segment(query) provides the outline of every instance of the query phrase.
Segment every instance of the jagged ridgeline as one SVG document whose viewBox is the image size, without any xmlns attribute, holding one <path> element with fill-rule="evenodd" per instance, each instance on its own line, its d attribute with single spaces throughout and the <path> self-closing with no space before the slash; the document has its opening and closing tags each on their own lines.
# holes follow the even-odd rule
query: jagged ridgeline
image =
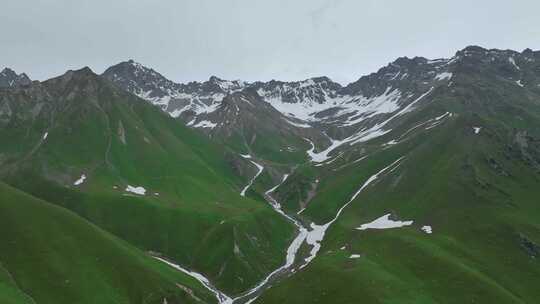
<svg viewBox="0 0 540 304">
<path fill-rule="evenodd" d="M 0 299 L 17 303 L 183 303 L 187 302 L 264 303 L 535 303 L 540 296 L 540 203 L 540 52 L 526 50 L 522 52 L 466 47 L 450 59 L 400 58 L 383 68 L 344 87 L 324 76 L 296 82 L 260 82 L 228 81 L 212 76 L 208 81 L 179 84 L 132 60 L 112 66 L 99 76 L 86 68 L 43 82 L 31 82 L 25 75 L 6 70 L 0 74 L 0 200 L 3 247 L 0 253 Z M 95 278 L 90 285 L 85 279 L 86 272 Z M 107 291 L 98 296 L 90 293 L 96 289 Z"/>
</svg>

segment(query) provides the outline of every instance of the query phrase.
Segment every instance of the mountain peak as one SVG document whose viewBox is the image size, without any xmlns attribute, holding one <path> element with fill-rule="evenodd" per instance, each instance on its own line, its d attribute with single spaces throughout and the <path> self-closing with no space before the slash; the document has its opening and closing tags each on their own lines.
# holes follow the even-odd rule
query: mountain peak
<svg viewBox="0 0 540 304">
<path fill-rule="evenodd" d="M 213 75 L 211 76 L 210 76 L 208 81 L 211 82 L 220 82 L 224 80 L 214 75 Z"/>
<path fill-rule="evenodd" d="M 15 74 L 15 72 L 11 69 L 7 67 L 5 67 L 0 74 Z"/>
<path fill-rule="evenodd" d="M 86 66 L 78 70 L 73 71 L 76 73 L 78 73 L 86 75 L 93 75 L 97 76 L 97 74 L 95 74 L 91 68 L 87 66 Z"/>
<path fill-rule="evenodd" d="M 89 67 L 86 66 L 82 68 L 77 70 L 69 70 L 63 75 L 59 77 L 62 78 L 80 78 L 85 77 L 83 78 L 92 77 L 98 77 L 98 75 L 93 72 Z"/>
<path fill-rule="evenodd" d="M 14 71 L 12 69 L 5 67 L 0 73 L 0 88 L 7 88 L 16 87 L 22 85 L 28 85 L 31 83 L 31 79 L 24 73 L 18 74 Z"/>
</svg>

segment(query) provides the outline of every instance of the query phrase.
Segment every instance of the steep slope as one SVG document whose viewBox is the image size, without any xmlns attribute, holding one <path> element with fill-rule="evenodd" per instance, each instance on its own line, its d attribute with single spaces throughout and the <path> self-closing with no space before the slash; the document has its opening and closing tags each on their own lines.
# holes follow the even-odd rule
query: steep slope
<svg viewBox="0 0 540 304">
<path fill-rule="evenodd" d="M 282 136 L 281 141 L 271 140 L 274 149 L 259 156 L 267 159 L 271 153 L 274 157 L 274 161 L 290 157 L 282 150 L 296 150 L 309 148 L 309 143 L 303 138 L 308 138 L 315 145 L 313 150 L 316 160 L 323 162 L 341 145 L 373 136 L 381 132 L 379 125 L 400 111 L 408 111 L 408 107 L 431 88 L 446 84 L 450 81 L 453 59 L 430 60 L 418 57 L 413 59 L 401 58 L 378 71 L 344 87 L 326 77 L 320 77 L 294 82 L 277 81 L 248 83 L 239 81 L 231 82 L 212 77 L 209 81 L 201 83 L 177 84 L 169 80 L 152 70 L 132 61 L 121 63 L 108 69 L 103 75 L 120 87 L 160 106 L 173 117 L 178 117 L 187 125 L 219 138 L 237 151 L 249 150 L 252 138 L 239 136 L 234 130 L 241 130 L 251 136 L 255 134 L 270 139 Z M 250 108 L 232 106 L 235 100 L 239 100 L 238 95 L 243 100 L 254 105 Z M 298 157 L 293 154 L 292 158 L 298 163 Z M 255 123 L 270 121 L 274 123 Z M 235 93 L 237 98 L 232 97 Z"/>
<path fill-rule="evenodd" d="M 122 62 L 107 69 L 102 75 L 104 77 L 125 90 L 145 99 L 155 105 L 159 106 L 173 117 L 180 117 L 187 121 L 197 115 L 204 113 L 210 113 L 216 110 L 220 103 L 227 94 L 240 90 L 246 86 L 245 82 L 237 81 L 226 81 L 213 76 L 207 82 L 191 82 L 187 84 L 180 84 L 172 82 L 159 73 L 136 62 L 129 60 L 130 61 Z"/>
<path fill-rule="evenodd" d="M 260 84 L 251 84 L 240 81 L 231 81 L 223 80 L 213 76 L 206 82 L 191 82 L 187 84 L 179 84 L 172 82 L 153 70 L 133 61 L 126 61 L 111 67 L 104 72 L 103 76 L 119 87 L 140 97 L 155 105 L 159 106 L 172 117 L 177 118 L 190 128 L 197 129 L 239 153 L 251 153 L 271 162 L 282 163 L 301 162 L 305 160 L 305 155 L 303 151 L 310 146 L 303 138 L 308 137 L 317 142 L 326 140 L 321 132 L 294 118 L 288 117 L 268 104 L 256 93 L 256 87 Z"/>
<path fill-rule="evenodd" d="M 305 151 L 309 146 L 305 139 L 307 137 L 320 141 L 324 141 L 325 137 L 321 132 L 305 124 L 296 123 L 294 118 L 288 118 L 262 99 L 255 91 L 249 89 L 231 94 L 225 97 L 215 112 L 199 115 L 187 124 L 188 127 L 198 128 L 205 133 L 215 141 L 222 142 L 233 150 L 246 154 L 251 154 L 271 162 L 281 164 L 301 163 L 307 160 Z"/>
<path fill-rule="evenodd" d="M 25 74 L 24 73 L 18 74 L 14 71 L 8 68 L 3 68 L 5 69 L 0 72 L 0 89 L 3 88 L 9 88 L 24 85 L 29 85 L 31 82 L 30 78 Z"/>
<path fill-rule="evenodd" d="M 214 302 L 212 295 L 193 279 L 171 269 L 124 242 L 85 221 L 72 213 L 23 193 L 0 182 L 0 233 L 2 240 L 0 255 L 0 300 L 4 303 L 154 303 L 198 303 L 197 298 L 205 301 Z"/>
<path fill-rule="evenodd" d="M 0 139 L 7 144 L 0 147 L 0 167 L 4 180 L 13 186 L 42 199 L 70 209 L 99 226 L 142 249 L 162 255 L 185 267 L 205 274 L 219 287 L 231 294 L 247 289 L 267 273 L 282 263 L 284 251 L 293 228 L 263 201 L 240 197 L 239 193 L 246 182 L 235 173 L 233 163 L 249 164 L 235 153 L 227 154 L 223 149 L 164 115 L 161 111 L 138 98 L 117 88 L 88 69 L 71 71 L 60 77 L 27 87 L 0 92 L 0 103 L 11 108 L 13 114 L 5 119 L 0 127 Z"/>
<path fill-rule="evenodd" d="M 313 168 L 298 168 L 297 175 L 319 180 L 317 193 L 300 216 L 304 222 L 313 221 L 321 225 L 335 219 L 323 235 L 319 254 L 307 267 L 268 290 L 254 303 L 344 303 L 361 301 L 365 303 L 493 303 L 534 303 L 538 297 L 540 234 L 538 200 L 540 141 L 540 52 L 526 51 L 521 53 L 470 47 L 456 53 L 451 84 L 434 89 L 414 110 L 396 121 L 389 132 L 369 141 L 358 144 L 334 162 Z M 288 204 L 291 212 L 299 210 L 298 198 L 287 194 L 295 184 L 285 184 L 276 190 L 275 198 L 282 190 L 282 204 Z M 294 175 L 287 180 L 294 181 Z"/>
<path fill-rule="evenodd" d="M 295 82 L 228 82 L 212 77 L 207 83 L 175 84 L 154 71 L 132 62 L 121 63 L 104 74 L 112 85 L 85 69 L 42 84 L 0 92 L 0 106 L 18 114 L 2 115 L 0 139 L 10 144 L 0 147 L 0 168 L 5 181 L 38 197 L 69 208 L 133 244 L 205 274 L 232 298 L 221 303 L 467 303 L 534 303 L 539 296 L 540 215 L 537 202 L 540 167 L 540 52 L 517 52 L 468 47 L 449 59 L 401 58 L 378 71 L 344 87 L 324 77 Z M 118 87 L 140 96 L 212 139 L 214 144 Z M 180 103 L 180 112 L 168 109 L 175 102 Z M 298 232 L 291 238 L 292 225 Z"/>
</svg>

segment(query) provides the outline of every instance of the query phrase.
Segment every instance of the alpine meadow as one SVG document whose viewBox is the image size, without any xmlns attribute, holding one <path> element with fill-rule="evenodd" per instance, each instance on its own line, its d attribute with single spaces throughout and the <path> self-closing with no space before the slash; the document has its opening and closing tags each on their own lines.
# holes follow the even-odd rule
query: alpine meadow
<svg viewBox="0 0 540 304">
<path fill-rule="evenodd" d="M 410 44 L 406 37 L 426 24 L 414 19 L 441 12 L 446 3 L 426 8 L 418 0 L 407 5 L 384 1 L 302 1 L 298 3 L 186 1 L 95 3 L 74 3 L 58 0 L 32 4 L 7 4 L 0 26 L 10 33 L 0 40 L 4 70 L 0 71 L 0 303 L 11 304 L 250 304 L 351 303 L 382 304 L 540 303 L 540 55 L 537 30 L 526 31 L 512 41 L 513 26 L 540 29 L 532 5 L 520 21 L 513 8 L 481 6 L 488 12 L 482 19 L 509 14 L 505 32 L 493 34 L 499 25 L 487 28 L 469 14 L 478 13 L 476 6 L 451 5 L 471 27 L 470 32 L 460 31 L 446 13 L 434 27 L 445 37 Z M 398 19 L 384 18 L 388 24 L 366 27 L 364 21 L 391 13 Z M 215 68 L 217 74 L 246 76 L 245 80 L 226 80 L 209 73 L 203 81 L 198 77 Z M 297 75 L 313 75 L 322 69 L 330 75 L 296 79 Z M 451 54 L 440 58 L 419 57 L 425 54 Z M 517 49 L 485 47 L 497 43 Z M 395 46 L 375 48 L 391 39 Z M 344 42 L 322 46 L 335 38 Z M 353 81 L 332 81 L 331 76 Z M 282 81 L 266 75 L 283 75 Z M 278 35 L 267 33 L 290 28 Z M 403 22 L 400 13 L 411 14 Z M 304 52 L 315 44 L 321 48 Z M 380 68 L 368 72 L 375 62 Z"/>
</svg>

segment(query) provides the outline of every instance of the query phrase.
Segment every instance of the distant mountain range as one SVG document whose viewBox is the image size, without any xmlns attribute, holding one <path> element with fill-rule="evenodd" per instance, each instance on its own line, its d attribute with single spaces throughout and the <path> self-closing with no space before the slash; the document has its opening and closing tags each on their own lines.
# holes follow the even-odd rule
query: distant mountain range
<svg viewBox="0 0 540 304">
<path fill-rule="evenodd" d="M 292 82 L 251 82 L 223 80 L 214 76 L 205 82 L 175 83 L 152 69 L 131 60 L 112 66 L 99 76 L 87 67 L 40 82 L 6 68 L 0 74 L 0 299 L 0 303 L 130 303 L 151 304 L 214 303 L 535 303 L 540 296 L 540 187 L 540 51 L 517 52 L 469 46 L 447 59 L 400 58 L 377 71 L 343 87 L 325 76 Z"/>
</svg>

